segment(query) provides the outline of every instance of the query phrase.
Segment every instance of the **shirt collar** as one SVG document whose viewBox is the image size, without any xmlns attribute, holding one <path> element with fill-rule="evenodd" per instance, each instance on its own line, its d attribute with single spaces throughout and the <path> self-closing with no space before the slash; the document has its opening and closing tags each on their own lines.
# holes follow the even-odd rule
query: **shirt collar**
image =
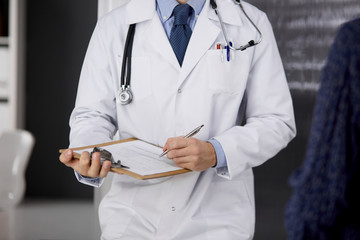
<svg viewBox="0 0 360 240">
<path fill-rule="evenodd" d="M 161 14 L 162 18 L 162 21 L 166 21 L 169 17 L 170 18 L 174 8 L 179 4 L 176 0 L 155 0 L 157 1 L 157 5 Z M 198 16 L 200 13 L 203 7 L 206 0 L 190 0 L 186 3 L 189 5 L 194 9 L 195 15 L 196 16 Z"/>
</svg>

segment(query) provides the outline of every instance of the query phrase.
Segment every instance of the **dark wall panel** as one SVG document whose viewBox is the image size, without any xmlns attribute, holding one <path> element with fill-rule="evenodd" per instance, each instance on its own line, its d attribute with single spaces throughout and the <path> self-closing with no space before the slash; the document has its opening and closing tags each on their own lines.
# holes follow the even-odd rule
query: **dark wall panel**
<svg viewBox="0 0 360 240">
<path fill-rule="evenodd" d="M 8 32 L 9 26 L 8 27 L 9 21 L 9 0 L 0 0 L 0 36 L 8 36 Z"/>
<path fill-rule="evenodd" d="M 69 131 L 68 122 L 71 111 L 74 105 L 79 75 L 86 48 L 97 19 L 97 0 L 37 0 L 27 2 L 27 64 L 26 79 L 27 83 L 26 90 L 27 99 L 26 104 L 26 128 L 35 135 L 36 143 L 26 174 L 27 188 L 26 197 L 55 197 L 88 198 L 92 196 L 92 188 L 78 183 L 71 169 L 64 166 L 58 160 L 58 148 L 67 148 Z"/>
</svg>

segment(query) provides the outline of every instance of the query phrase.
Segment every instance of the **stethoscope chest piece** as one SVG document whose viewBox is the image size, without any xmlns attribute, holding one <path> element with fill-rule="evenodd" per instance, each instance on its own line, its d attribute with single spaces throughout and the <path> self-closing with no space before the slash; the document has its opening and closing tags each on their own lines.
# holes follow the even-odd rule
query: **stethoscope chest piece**
<svg viewBox="0 0 360 240">
<path fill-rule="evenodd" d="M 132 101 L 133 97 L 131 90 L 128 88 L 123 88 L 118 92 L 117 99 L 118 103 L 122 104 L 123 105 L 129 104 Z"/>
</svg>

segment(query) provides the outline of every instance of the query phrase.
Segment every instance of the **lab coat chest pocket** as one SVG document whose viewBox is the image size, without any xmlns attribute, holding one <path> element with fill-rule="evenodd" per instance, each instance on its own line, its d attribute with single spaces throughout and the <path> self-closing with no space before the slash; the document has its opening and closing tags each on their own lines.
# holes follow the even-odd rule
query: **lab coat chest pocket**
<svg viewBox="0 0 360 240">
<path fill-rule="evenodd" d="M 130 84 L 130 88 L 133 94 L 133 101 L 139 101 L 151 95 L 152 92 L 151 87 L 151 76 L 150 61 L 149 57 L 143 56 L 139 56 L 135 57 L 132 57 L 131 62 L 131 71 Z M 120 67 L 121 66 L 122 56 L 119 56 Z M 126 76 L 125 74 L 125 78 L 126 80 Z"/>
<path fill-rule="evenodd" d="M 228 58 L 226 49 L 221 50 L 209 50 L 207 53 L 207 59 L 209 86 L 210 90 L 215 92 L 233 94 L 242 93 L 245 88 L 249 72 L 249 56 L 247 51 L 236 51 L 230 50 L 229 61 L 226 59 Z"/>
</svg>

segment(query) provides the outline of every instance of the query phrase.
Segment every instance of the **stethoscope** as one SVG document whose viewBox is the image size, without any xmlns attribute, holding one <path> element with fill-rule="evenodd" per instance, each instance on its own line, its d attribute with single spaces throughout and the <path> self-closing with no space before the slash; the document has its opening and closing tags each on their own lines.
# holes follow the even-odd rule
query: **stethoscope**
<svg viewBox="0 0 360 240">
<path fill-rule="evenodd" d="M 219 19 L 220 24 L 222 31 L 223 34 L 228 47 L 233 50 L 238 50 L 242 51 L 250 47 L 252 47 L 258 44 L 262 41 L 262 33 L 247 14 L 243 7 L 243 6 L 240 1 L 241 0 L 233 0 L 234 3 L 239 6 L 242 11 L 248 20 L 256 30 L 257 31 L 259 35 L 259 39 L 257 41 L 253 40 L 251 40 L 245 45 L 243 45 L 239 47 L 233 47 L 229 40 L 228 39 L 224 26 L 221 15 L 219 13 L 215 0 L 210 0 L 210 3 L 215 12 Z"/>
<path fill-rule="evenodd" d="M 129 104 L 133 100 L 133 95 L 130 89 L 131 71 L 131 59 L 133 43 L 135 31 L 136 23 L 129 25 L 129 28 L 124 48 L 123 60 L 122 61 L 121 77 L 120 81 L 121 87 L 117 95 L 117 100 L 120 104 L 125 105 Z M 210 3 L 216 14 L 218 16 L 223 35 L 228 47 L 232 50 L 238 50 L 242 51 L 250 47 L 256 46 L 258 44 L 262 41 L 262 33 L 250 18 L 245 11 L 242 5 L 240 0 L 233 0 L 234 3 L 239 6 L 242 11 L 253 27 L 255 28 L 259 35 L 259 39 L 256 41 L 251 39 L 247 44 L 237 47 L 232 46 L 229 41 L 227 35 L 221 16 L 219 13 L 215 0 L 210 0 Z"/>
<path fill-rule="evenodd" d="M 136 24 L 130 24 L 124 48 L 124 51 L 122 63 L 121 76 L 120 83 L 121 81 L 121 88 L 118 93 L 117 100 L 120 104 L 125 105 L 129 104 L 132 100 L 133 99 L 133 95 L 130 89 L 131 69 L 131 58 L 132 52 L 133 42 L 135 31 Z M 125 80 L 125 76 L 126 74 L 126 78 Z"/>
</svg>

